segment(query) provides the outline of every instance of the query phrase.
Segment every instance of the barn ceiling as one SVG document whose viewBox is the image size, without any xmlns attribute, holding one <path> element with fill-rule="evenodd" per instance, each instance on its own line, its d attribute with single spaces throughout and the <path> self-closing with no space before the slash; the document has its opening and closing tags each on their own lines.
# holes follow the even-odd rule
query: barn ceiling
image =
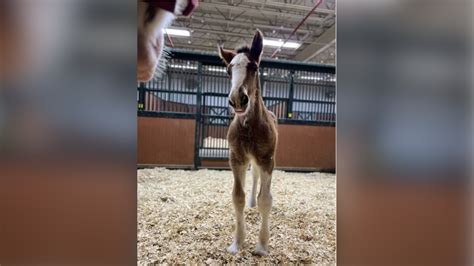
<svg viewBox="0 0 474 266">
<path fill-rule="evenodd" d="M 187 29 L 191 31 L 191 37 L 170 36 L 174 47 L 198 51 L 215 52 L 217 44 L 222 44 L 226 48 L 233 48 L 246 43 L 250 43 L 256 28 L 261 30 L 266 38 L 276 40 L 285 40 L 314 6 L 318 0 L 211 0 L 201 0 L 198 7 L 190 17 L 179 17 L 169 28 Z M 293 36 L 290 40 L 302 44 L 298 49 L 284 48 L 277 54 L 277 58 L 326 64 L 335 64 L 335 0 L 323 0 L 319 6 L 309 17 Z M 264 46 L 264 57 L 269 57 L 278 47 Z M 171 43 L 166 39 L 168 47 Z"/>
</svg>

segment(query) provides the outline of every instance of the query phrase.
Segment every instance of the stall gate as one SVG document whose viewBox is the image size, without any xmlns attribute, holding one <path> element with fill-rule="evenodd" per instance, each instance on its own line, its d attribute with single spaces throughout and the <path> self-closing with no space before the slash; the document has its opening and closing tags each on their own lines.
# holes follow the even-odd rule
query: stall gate
<svg viewBox="0 0 474 266">
<path fill-rule="evenodd" d="M 180 119 L 196 119 L 194 164 L 197 169 L 203 160 L 227 160 L 229 156 L 229 148 L 226 138 L 228 127 L 232 118 L 232 114 L 228 106 L 228 94 L 230 87 L 230 82 L 224 66 L 216 55 L 204 54 L 174 50 L 171 54 L 167 67 L 159 77 L 152 81 L 138 86 L 138 115 L 164 117 Z M 322 125 L 329 126 L 335 126 L 335 67 L 285 61 L 263 60 L 260 67 L 260 77 L 262 92 L 265 104 L 278 118 L 280 124 Z"/>
</svg>

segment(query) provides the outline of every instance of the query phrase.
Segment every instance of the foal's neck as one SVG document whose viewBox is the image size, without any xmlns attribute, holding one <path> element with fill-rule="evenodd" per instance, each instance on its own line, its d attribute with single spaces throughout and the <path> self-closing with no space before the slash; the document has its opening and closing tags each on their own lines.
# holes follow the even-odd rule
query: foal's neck
<svg viewBox="0 0 474 266">
<path fill-rule="evenodd" d="M 247 121 L 251 121 L 263 119 L 263 115 L 265 114 L 265 107 L 262 95 L 261 96 L 261 91 L 260 84 L 258 76 L 257 75 L 256 82 L 255 100 L 252 104 L 251 108 L 245 118 Z"/>
</svg>

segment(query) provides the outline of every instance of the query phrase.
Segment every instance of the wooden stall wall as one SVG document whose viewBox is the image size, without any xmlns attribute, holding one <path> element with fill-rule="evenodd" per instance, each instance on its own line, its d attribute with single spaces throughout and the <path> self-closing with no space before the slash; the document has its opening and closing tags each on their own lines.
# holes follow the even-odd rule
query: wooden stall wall
<svg viewBox="0 0 474 266">
<path fill-rule="evenodd" d="M 276 157 L 276 169 L 293 170 L 324 171 L 335 172 L 336 131 L 335 133 L 335 127 L 317 126 L 308 126 L 282 124 L 278 125 L 279 139 Z M 219 168 L 228 168 L 228 162 L 216 160 L 202 160 L 202 167 Z"/>
<path fill-rule="evenodd" d="M 180 167 L 190 168 L 194 166 L 195 132 L 195 119 L 183 119 L 148 117 L 138 117 L 138 157 L 138 164 L 142 166 L 157 166 Z M 334 171 L 335 167 L 335 150 L 336 140 L 335 127 L 280 124 L 278 125 L 279 137 L 276 159 L 276 165 L 278 169 L 299 170 L 315 170 Z M 228 168 L 228 162 L 225 160 L 202 160 L 201 167 L 220 168 Z M 214 137 L 226 138 L 220 135 Z"/>
<path fill-rule="evenodd" d="M 137 155 L 138 165 L 151 166 L 149 165 L 162 166 L 194 167 L 195 119 L 179 119 L 151 117 L 138 117 L 137 125 L 138 127 L 137 138 Z"/>
<path fill-rule="evenodd" d="M 335 127 L 280 124 L 278 128 L 279 137 L 277 149 L 276 162 L 277 168 L 293 169 L 312 169 L 330 171 L 335 171 L 335 165 L 336 135 Z"/>
</svg>

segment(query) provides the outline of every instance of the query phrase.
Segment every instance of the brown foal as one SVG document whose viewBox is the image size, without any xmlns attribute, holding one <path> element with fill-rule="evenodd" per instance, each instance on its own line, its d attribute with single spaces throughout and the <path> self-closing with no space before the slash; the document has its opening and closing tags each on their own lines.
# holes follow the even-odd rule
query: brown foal
<svg viewBox="0 0 474 266">
<path fill-rule="evenodd" d="M 229 103 L 235 113 L 235 117 L 231 123 L 227 136 L 230 149 L 230 164 L 234 177 L 234 183 L 232 195 L 236 218 L 236 227 L 234 240 L 227 250 L 231 253 L 237 253 L 243 244 L 245 236 L 245 221 L 244 216 L 245 194 L 244 189 L 246 172 L 250 163 L 252 165 L 253 185 L 248 207 L 257 205 L 262 219 L 258 242 L 255 253 L 263 256 L 268 254 L 269 228 L 268 220 L 272 205 L 271 184 L 272 173 L 275 163 L 275 155 L 277 140 L 276 117 L 266 109 L 261 93 L 258 69 L 263 48 L 263 37 L 261 32 L 257 30 L 250 48 L 244 47 L 234 51 L 226 50 L 219 46 L 219 54 L 226 66 L 232 82 L 229 97 Z M 258 196 L 258 203 L 256 204 L 257 183 L 260 177 L 260 190 Z"/>
</svg>

